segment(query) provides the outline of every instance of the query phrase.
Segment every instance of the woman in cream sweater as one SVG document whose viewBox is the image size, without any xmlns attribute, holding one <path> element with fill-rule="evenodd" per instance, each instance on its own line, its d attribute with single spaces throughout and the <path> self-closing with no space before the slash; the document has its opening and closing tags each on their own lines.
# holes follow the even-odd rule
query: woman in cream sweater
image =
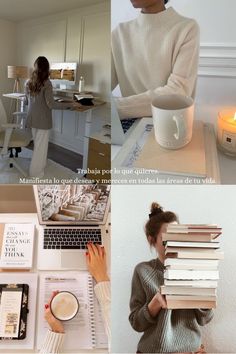
<svg viewBox="0 0 236 354">
<path fill-rule="evenodd" d="M 121 118 L 129 118 L 136 117 L 151 116 L 151 102 L 155 95 L 176 93 L 194 97 L 195 93 L 198 67 L 199 47 L 199 28 L 195 20 L 184 17 L 179 14 L 171 7 L 165 9 L 166 0 L 130 0 L 133 6 L 142 10 L 136 19 L 124 23 L 120 23 L 116 29 L 112 32 L 112 91 L 118 84 L 121 91 L 122 97 L 117 99 L 118 110 Z"/>
<path fill-rule="evenodd" d="M 157 203 L 153 203 L 145 229 L 146 236 L 150 246 L 154 248 L 158 254 L 158 258 L 145 262 L 139 263 L 135 268 L 132 281 L 132 288 L 130 302 L 130 314 L 129 318 L 131 325 L 135 331 L 144 333 L 139 341 L 137 353 L 177 353 L 181 354 L 204 353 L 203 347 L 201 345 L 201 332 L 200 327 L 210 322 L 213 316 L 212 310 L 198 309 L 182 309 L 168 310 L 165 298 L 160 292 L 160 288 L 164 281 L 164 270 L 165 248 L 162 241 L 162 233 L 165 231 L 168 224 L 177 221 L 177 216 L 172 212 L 163 210 Z"/>
<path fill-rule="evenodd" d="M 100 305 L 105 329 L 108 339 L 108 344 L 110 349 L 111 336 L 110 315 L 110 304 L 111 300 L 110 291 L 110 283 L 109 278 L 107 272 L 106 260 L 106 256 L 105 249 L 99 245 L 89 244 L 88 247 L 88 252 L 86 253 L 86 257 L 88 269 L 91 275 L 92 275 L 96 282 L 94 289 L 94 291 Z M 51 329 L 50 331 L 49 329 L 45 338 L 43 346 L 40 352 L 41 354 L 58 353 L 62 353 L 64 339 L 66 335 L 64 331 L 63 323 L 55 318 L 51 312 L 50 307 L 50 302 L 57 293 L 58 292 L 54 292 L 48 304 L 45 305 L 45 317 Z"/>
</svg>

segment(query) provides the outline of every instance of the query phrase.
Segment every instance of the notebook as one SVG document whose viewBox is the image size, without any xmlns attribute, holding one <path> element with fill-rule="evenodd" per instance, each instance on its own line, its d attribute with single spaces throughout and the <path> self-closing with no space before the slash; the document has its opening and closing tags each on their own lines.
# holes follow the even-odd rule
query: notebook
<svg viewBox="0 0 236 354">
<path fill-rule="evenodd" d="M 153 170 L 157 170 L 161 173 L 182 175 L 200 177 L 207 177 L 204 134 L 204 126 L 202 121 L 195 121 L 194 123 L 192 140 L 189 144 L 182 148 L 177 150 L 171 150 L 162 148 L 156 141 L 153 128 L 139 156 L 133 165 L 138 168 L 143 168 Z"/>
<path fill-rule="evenodd" d="M 0 339 L 21 340 L 26 338 L 28 308 L 29 288 L 28 284 L 0 284 Z"/>
<path fill-rule="evenodd" d="M 28 284 L 29 286 L 28 308 L 29 310 L 27 317 L 27 324 L 26 335 L 25 339 L 17 340 L 10 340 L 8 339 L 4 340 L 0 340 L 0 352 L 5 354 L 6 350 L 13 352 L 15 350 L 19 350 L 23 353 L 24 352 L 25 354 L 27 350 L 33 350 L 34 348 L 35 331 L 36 331 L 35 321 L 37 293 L 37 283 L 38 277 L 37 273 L 29 272 L 14 273 L 12 272 L 2 272 L 0 274 L 1 284 Z"/>
<path fill-rule="evenodd" d="M 78 314 L 71 320 L 64 323 L 66 335 L 65 341 L 63 346 L 64 350 L 70 350 L 91 349 L 95 348 L 99 349 L 108 348 L 108 343 L 103 324 L 102 317 L 99 305 L 94 293 L 94 284 L 91 275 L 86 271 L 68 272 L 46 273 L 40 275 L 40 283 L 38 317 L 38 328 L 37 349 L 41 348 L 48 329 L 48 325 L 44 318 L 44 306 L 48 301 L 53 291 L 63 291 L 63 290 L 72 292 L 78 299 L 80 306 Z"/>
</svg>

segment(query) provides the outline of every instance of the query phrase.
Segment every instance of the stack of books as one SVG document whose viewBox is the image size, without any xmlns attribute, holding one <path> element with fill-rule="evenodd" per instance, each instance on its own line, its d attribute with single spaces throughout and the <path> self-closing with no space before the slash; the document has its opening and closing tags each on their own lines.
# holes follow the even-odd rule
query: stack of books
<svg viewBox="0 0 236 354">
<path fill-rule="evenodd" d="M 220 259 L 223 259 L 223 252 L 220 251 L 220 244 L 217 237 L 221 235 L 222 229 L 216 225 L 193 225 L 169 224 L 166 233 L 162 233 L 162 239 L 165 245 L 165 259 L 164 284 L 161 288 L 161 294 L 166 295 L 167 309 L 197 309 L 195 308 L 210 309 L 216 307 L 216 302 L 217 282 L 219 278 L 218 264 Z"/>
</svg>

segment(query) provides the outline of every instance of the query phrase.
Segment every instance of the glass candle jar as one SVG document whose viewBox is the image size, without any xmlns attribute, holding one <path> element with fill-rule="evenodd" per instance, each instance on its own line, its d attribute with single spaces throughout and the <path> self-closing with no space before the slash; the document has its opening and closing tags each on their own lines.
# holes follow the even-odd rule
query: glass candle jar
<svg viewBox="0 0 236 354">
<path fill-rule="evenodd" d="M 221 151 L 222 150 L 227 155 L 236 157 L 236 111 L 230 110 L 225 110 L 220 112 L 219 112 L 218 116 L 217 137 L 218 145 Z"/>
</svg>

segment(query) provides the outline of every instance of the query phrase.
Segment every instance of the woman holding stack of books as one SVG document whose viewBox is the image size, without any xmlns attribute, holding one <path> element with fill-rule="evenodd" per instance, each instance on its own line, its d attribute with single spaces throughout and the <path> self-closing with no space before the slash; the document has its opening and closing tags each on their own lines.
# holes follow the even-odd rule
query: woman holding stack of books
<svg viewBox="0 0 236 354">
<path fill-rule="evenodd" d="M 88 244 L 88 252 L 86 252 L 86 257 L 88 269 L 91 275 L 92 275 L 96 282 L 94 289 L 94 291 L 100 305 L 105 329 L 108 339 L 108 344 L 110 348 L 111 335 L 110 320 L 110 282 L 108 274 L 107 275 L 106 257 L 105 249 L 101 246 L 92 244 Z M 62 322 L 56 319 L 53 315 L 50 309 L 50 302 L 57 293 L 58 292 L 54 292 L 48 304 L 45 304 L 45 317 L 51 329 L 50 331 L 49 329 L 45 338 L 43 346 L 40 352 L 41 354 L 56 353 L 62 353 L 63 345 L 64 340 L 66 335 Z"/>
<path fill-rule="evenodd" d="M 160 288 L 164 281 L 164 271 L 165 249 L 162 240 L 162 235 L 166 230 L 168 224 L 179 221 L 175 213 L 169 211 L 165 211 L 156 203 L 152 203 L 149 219 L 145 226 L 145 232 L 149 245 L 157 251 L 158 258 L 138 264 L 135 268 L 132 281 L 132 288 L 130 302 L 130 311 L 129 320 L 134 330 L 143 334 L 138 344 L 137 353 L 200 353 L 204 353 L 204 348 L 201 344 L 201 332 L 200 327 L 211 321 L 213 314 L 213 310 L 197 309 L 178 309 L 172 310 L 167 308 L 165 297 L 160 292 Z"/>
</svg>

